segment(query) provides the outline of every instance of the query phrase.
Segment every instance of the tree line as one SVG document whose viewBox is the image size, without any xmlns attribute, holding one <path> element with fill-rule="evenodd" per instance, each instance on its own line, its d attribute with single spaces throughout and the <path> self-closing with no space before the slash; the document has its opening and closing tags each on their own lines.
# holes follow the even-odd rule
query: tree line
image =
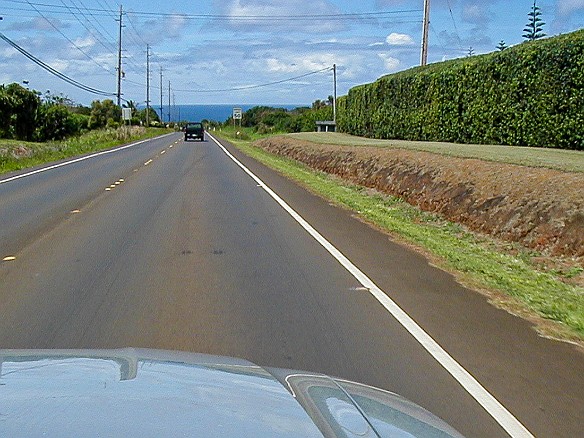
<svg viewBox="0 0 584 438">
<path fill-rule="evenodd" d="M 16 83 L 5 85 L 0 85 L 0 138 L 42 142 L 52 140 L 58 140 L 71 136 L 78 135 L 90 130 L 108 127 L 115 128 L 121 125 L 121 108 L 110 99 L 93 101 L 90 107 L 76 104 L 68 98 L 61 95 L 53 95 L 48 92 L 44 95 L 37 91 L 27 89 Z M 146 124 L 146 109 L 138 110 L 132 104 L 133 112 L 132 124 Z M 150 123 L 160 123 L 159 117 L 154 110 L 150 107 L 149 118 Z"/>
<path fill-rule="evenodd" d="M 256 132 L 260 134 L 291 132 L 314 131 L 315 129 L 317 120 L 332 120 L 333 115 L 332 104 L 332 95 L 326 100 L 317 100 L 312 103 L 312 106 L 298 107 L 290 110 L 283 108 L 264 106 L 256 106 L 246 111 L 242 114 L 241 126 L 251 128 Z M 223 124 L 209 121 L 205 121 L 208 126 L 220 125 L 227 126 L 233 124 L 233 120 L 230 116 Z"/>
</svg>

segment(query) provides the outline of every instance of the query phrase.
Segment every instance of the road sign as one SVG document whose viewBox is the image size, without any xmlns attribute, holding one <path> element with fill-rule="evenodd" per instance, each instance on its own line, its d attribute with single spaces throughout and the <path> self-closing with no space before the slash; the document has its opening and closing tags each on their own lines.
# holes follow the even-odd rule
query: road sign
<svg viewBox="0 0 584 438">
<path fill-rule="evenodd" d="M 242 118 L 242 108 L 233 108 L 233 119 L 236 120 L 241 120 Z"/>
<path fill-rule="evenodd" d="M 122 116 L 123 120 L 131 120 L 132 113 L 132 109 L 130 108 L 122 108 Z"/>
</svg>

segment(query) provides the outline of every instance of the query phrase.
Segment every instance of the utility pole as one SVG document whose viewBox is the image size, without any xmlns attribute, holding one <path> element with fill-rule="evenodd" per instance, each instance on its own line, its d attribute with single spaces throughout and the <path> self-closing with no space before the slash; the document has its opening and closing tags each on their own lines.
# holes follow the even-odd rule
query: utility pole
<svg viewBox="0 0 584 438">
<path fill-rule="evenodd" d="M 333 79 L 334 83 L 333 104 L 333 120 L 336 126 L 336 116 L 337 110 L 336 106 L 337 96 L 337 77 L 336 64 L 333 64 Z"/>
<path fill-rule="evenodd" d="M 117 82 L 117 105 L 121 107 L 121 97 L 122 93 L 121 91 L 122 69 L 122 26 L 123 28 L 122 20 L 123 12 L 122 5 L 120 5 L 119 19 L 115 21 L 119 21 L 119 29 L 118 52 L 118 64 L 117 71 L 118 75 Z"/>
<path fill-rule="evenodd" d="M 160 66 L 160 120 L 163 124 L 163 73 L 162 66 Z"/>
<path fill-rule="evenodd" d="M 149 119 L 150 99 L 149 89 L 150 83 L 150 66 L 149 62 L 150 56 L 149 50 L 149 46 L 147 43 L 146 64 L 146 71 L 147 69 L 146 76 L 146 127 L 149 127 Z"/>
<path fill-rule="evenodd" d="M 171 83 L 169 79 L 168 84 L 168 121 L 170 124 L 171 120 Z"/>
<path fill-rule="evenodd" d="M 175 97 L 175 93 L 173 93 L 172 97 L 173 113 L 175 117 L 175 122 L 180 122 L 180 110 L 178 114 L 178 119 L 177 116 L 177 109 Z"/>
<path fill-rule="evenodd" d="M 423 66 L 427 65 L 428 49 L 428 38 L 429 28 L 430 20 L 429 22 L 430 6 L 430 0 L 424 0 L 424 9 L 423 22 L 422 39 L 421 58 L 420 65 Z"/>
</svg>

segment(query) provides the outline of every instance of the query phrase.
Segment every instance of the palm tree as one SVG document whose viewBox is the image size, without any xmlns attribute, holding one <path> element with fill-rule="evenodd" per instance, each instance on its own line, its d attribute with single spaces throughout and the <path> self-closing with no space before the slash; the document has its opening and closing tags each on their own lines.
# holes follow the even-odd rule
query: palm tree
<svg viewBox="0 0 584 438">
<path fill-rule="evenodd" d="M 133 113 L 135 110 L 136 112 L 136 103 L 132 100 L 128 100 L 124 105 L 123 103 L 123 107 L 127 108 L 131 108 Z"/>
</svg>

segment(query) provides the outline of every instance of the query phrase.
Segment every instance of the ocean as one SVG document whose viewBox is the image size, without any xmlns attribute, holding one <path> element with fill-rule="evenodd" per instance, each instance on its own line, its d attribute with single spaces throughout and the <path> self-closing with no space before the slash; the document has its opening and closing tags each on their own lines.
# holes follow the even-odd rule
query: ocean
<svg viewBox="0 0 584 438">
<path fill-rule="evenodd" d="M 170 106 L 170 121 L 200 121 L 204 119 L 222 122 L 226 121 L 232 114 L 233 108 L 237 107 L 242 109 L 243 112 L 258 105 L 254 104 L 245 105 L 231 104 L 216 104 L 214 105 L 208 104 L 206 105 L 178 105 Z M 311 106 L 304 104 L 277 104 L 269 105 L 263 105 L 278 108 L 283 108 L 290 110 L 304 106 Z M 167 122 L 169 119 L 169 105 L 163 105 L 162 109 L 163 121 Z M 153 105 L 153 108 L 160 117 L 160 107 Z"/>
</svg>

